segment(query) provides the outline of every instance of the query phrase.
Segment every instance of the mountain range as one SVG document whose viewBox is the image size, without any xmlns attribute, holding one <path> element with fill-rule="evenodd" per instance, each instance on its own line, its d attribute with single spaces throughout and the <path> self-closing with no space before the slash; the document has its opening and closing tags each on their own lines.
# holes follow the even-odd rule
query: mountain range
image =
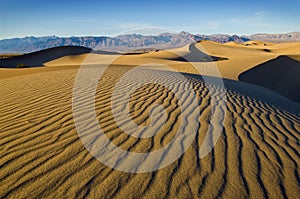
<svg viewBox="0 0 300 199">
<path fill-rule="evenodd" d="M 45 49 L 58 46 L 82 46 L 90 48 L 96 51 L 100 50 L 116 52 L 124 52 L 149 49 L 164 49 L 180 47 L 201 40 L 209 40 L 221 43 L 232 42 L 242 43 L 251 40 L 258 40 L 268 42 L 279 42 L 300 41 L 300 32 L 296 32 L 281 34 L 255 34 L 248 36 L 244 36 L 221 34 L 203 35 L 205 34 L 193 34 L 183 31 L 179 33 L 164 33 L 153 36 L 148 36 L 137 34 L 127 34 L 114 37 L 98 36 L 61 37 L 53 36 L 36 37 L 32 36 L 21 38 L 4 39 L 0 41 L 0 54 L 15 53 L 27 53 Z"/>
</svg>

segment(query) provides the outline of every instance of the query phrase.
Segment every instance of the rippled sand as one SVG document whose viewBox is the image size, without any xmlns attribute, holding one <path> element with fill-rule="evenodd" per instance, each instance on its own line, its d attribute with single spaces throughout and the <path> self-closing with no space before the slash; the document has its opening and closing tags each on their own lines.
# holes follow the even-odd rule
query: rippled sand
<svg viewBox="0 0 300 199">
<path fill-rule="evenodd" d="M 297 198 L 300 192 L 299 162 L 300 138 L 300 105 L 266 88 L 242 82 L 224 80 L 224 88 L 205 81 L 201 76 L 185 73 L 181 74 L 188 82 L 178 80 L 176 72 L 158 70 L 147 67 L 137 70 L 132 77 L 127 77 L 122 85 L 124 90 L 129 89 L 138 77 L 147 77 L 155 82 L 158 78 L 168 80 L 177 90 L 184 89 L 186 82 L 190 83 L 196 96 L 188 96 L 186 100 L 198 100 L 199 124 L 193 143 L 180 158 L 168 166 L 157 171 L 145 173 L 129 173 L 118 171 L 106 166 L 93 157 L 84 146 L 75 128 L 72 110 L 72 99 L 74 83 L 79 67 L 74 65 L 52 67 L 50 63 L 47 68 L 21 69 L 16 72 L 2 70 L 0 84 L 0 146 L 1 150 L 0 161 L 0 198 L 63 198 L 68 197 L 109 198 L 213 198 L 217 197 L 228 198 Z M 151 138 L 135 138 L 124 133 L 118 126 L 112 113 L 111 97 L 121 77 L 134 66 L 116 65 L 108 67 L 100 80 L 96 91 L 95 108 L 98 121 L 106 136 L 115 144 L 121 148 L 133 152 L 150 152 L 162 148 L 171 141 L 184 118 L 181 118 L 181 109 L 173 93 L 158 84 L 150 83 L 134 91 L 131 96 L 129 105 L 131 118 L 136 124 L 144 126 L 150 123 L 149 110 L 153 104 L 161 104 L 165 109 L 168 117 L 162 130 Z M 214 128 L 219 128 L 220 123 L 210 123 L 211 111 L 216 105 L 211 103 L 211 96 L 216 96 L 217 102 L 226 102 L 220 108 L 225 117 L 221 135 L 212 151 L 205 158 L 200 158 L 199 151 L 210 124 Z M 122 92 L 116 96 L 116 106 L 122 106 Z M 82 116 L 86 115 L 84 105 L 87 99 L 82 95 Z M 103 66 L 83 66 L 87 68 L 99 69 Z M 182 72 L 186 72 L 187 66 L 182 63 Z M 180 63 L 176 62 L 173 68 L 180 68 Z M 127 118 L 118 122 L 128 123 Z M 90 82 L 87 76 L 83 81 Z M 219 67 L 227 61 L 221 61 Z M 78 62 L 78 56 L 73 63 Z M 157 124 L 161 123 L 158 117 Z"/>
</svg>

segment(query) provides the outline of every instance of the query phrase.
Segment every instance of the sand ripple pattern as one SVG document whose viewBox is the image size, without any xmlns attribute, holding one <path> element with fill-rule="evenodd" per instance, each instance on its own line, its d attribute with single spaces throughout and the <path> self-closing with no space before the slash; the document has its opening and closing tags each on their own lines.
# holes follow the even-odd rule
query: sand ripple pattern
<svg viewBox="0 0 300 199">
<path fill-rule="evenodd" d="M 299 112 L 289 111 L 263 100 L 258 97 L 244 95 L 240 91 L 247 88 L 244 83 L 239 83 L 239 91 L 231 87 L 226 88 L 227 105 L 224 110 L 225 118 L 222 134 L 212 151 L 205 158 L 200 158 L 199 150 L 209 126 L 212 106 L 208 89 L 212 89 L 216 95 L 224 91 L 216 86 L 206 84 L 199 78 L 189 76 L 198 97 L 200 110 L 199 125 L 195 139 L 184 155 L 167 167 L 154 172 L 136 174 L 126 173 L 112 169 L 102 164 L 86 150 L 76 131 L 72 114 L 72 91 L 77 70 L 69 70 L 22 76 L 0 80 L 0 150 L 0 198 L 63 198 L 67 197 L 88 198 L 210 198 L 297 198 L 300 191 L 299 163 L 300 117 Z M 99 83 L 95 103 L 97 118 L 105 131 L 108 138 L 118 146 L 125 150 L 137 152 L 146 152 L 160 149 L 170 142 L 174 136 L 180 119 L 180 109 L 174 96 L 163 87 L 156 84 L 147 85 L 135 91 L 132 95 L 130 103 L 131 115 L 136 124 L 145 125 L 149 122 L 149 106 L 153 103 L 162 104 L 167 111 L 169 116 L 162 130 L 151 138 L 137 138 L 126 134 L 114 123 L 110 107 L 112 87 L 111 82 L 118 78 L 118 74 L 122 73 L 123 67 L 112 67 Z M 165 75 L 171 78 L 172 72 L 163 71 Z M 182 85 L 174 79 L 179 89 Z M 216 128 L 220 123 L 211 124 Z M 86 100 L 83 96 L 82 101 Z"/>
</svg>

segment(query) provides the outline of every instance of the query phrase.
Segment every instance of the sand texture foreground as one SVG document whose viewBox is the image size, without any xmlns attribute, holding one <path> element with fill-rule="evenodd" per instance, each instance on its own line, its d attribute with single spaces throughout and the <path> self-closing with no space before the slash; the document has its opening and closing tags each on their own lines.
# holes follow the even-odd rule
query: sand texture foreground
<svg viewBox="0 0 300 199">
<path fill-rule="evenodd" d="M 205 82 L 201 76 L 194 73 L 184 61 L 177 59 L 174 55 L 164 51 L 138 55 L 123 56 L 107 69 L 100 80 L 96 90 L 95 107 L 97 118 L 106 135 L 115 144 L 125 150 L 138 153 L 154 151 L 164 147 L 175 136 L 181 116 L 180 108 L 173 94 L 160 85 L 152 83 L 138 89 L 132 94 L 130 103 L 131 117 L 136 124 L 143 125 L 149 124 L 149 110 L 153 104 L 161 104 L 169 115 L 161 131 L 150 138 L 135 138 L 124 133 L 117 125 L 111 110 L 111 97 L 120 78 L 137 64 L 150 63 L 158 60 L 162 63 L 170 65 L 184 76 L 191 84 L 196 94 L 196 98 L 187 100 L 198 100 L 200 114 L 198 118 L 199 124 L 194 141 L 183 156 L 168 166 L 157 171 L 136 174 L 118 171 L 106 166 L 93 157 L 84 146 L 75 128 L 72 110 L 72 95 L 79 64 L 89 55 L 66 56 L 44 64 L 47 67 L 22 69 L 1 69 L 0 90 L 0 169 L 0 198 L 64 198 L 68 197 L 109 198 L 235 198 L 298 198 L 300 191 L 300 153 L 300 105 L 276 92 L 276 89 L 270 89 L 237 80 L 242 73 L 258 65 L 284 54 L 297 57 L 296 51 L 283 51 L 280 43 L 278 48 L 270 46 L 274 53 L 263 51 L 262 47 L 242 46 L 235 44 L 220 45 L 213 43 L 203 43 L 211 56 L 228 58 L 216 62 L 224 81 L 224 88 Z M 225 106 L 221 107 L 224 117 L 224 124 L 215 123 L 211 124 L 215 129 L 222 125 L 222 133 L 212 151 L 203 158 L 199 158 L 199 151 L 210 122 L 210 114 L 214 106 L 210 101 L 211 95 L 220 96 L 225 96 Z M 170 80 L 176 89 L 184 89 L 185 83 L 176 78 L 177 72 L 161 70 L 147 66 L 136 71 L 132 77 L 126 76 L 127 84 L 123 84 L 124 90 L 131 87 L 137 77 L 147 77 L 154 81 L 159 78 Z M 203 75 L 209 75 L 209 62 L 197 62 L 196 67 L 202 67 Z M 102 69 L 100 65 L 86 64 L 85 69 Z M 91 55 L 91 62 L 101 55 Z M 289 90 L 288 97 L 298 97 Z M 121 100 L 116 103 L 121 106 L 123 102 Z M 82 115 L 86 110 L 82 105 Z M 236 52 L 240 52 L 240 56 L 235 56 Z M 122 93 L 117 98 L 122 99 Z M 86 100 L 83 96 L 83 106 Z M 223 100 L 217 97 L 217 102 Z M 125 117 L 124 124 L 128 122 Z M 176 51 L 184 51 L 183 48 Z M 161 122 L 158 118 L 157 123 Z"/>
</svg>

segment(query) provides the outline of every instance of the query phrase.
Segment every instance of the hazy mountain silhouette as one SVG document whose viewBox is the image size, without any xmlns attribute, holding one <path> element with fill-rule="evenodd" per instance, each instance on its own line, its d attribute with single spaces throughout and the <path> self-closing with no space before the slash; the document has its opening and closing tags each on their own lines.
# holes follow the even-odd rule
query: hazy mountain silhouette
<svg viewBox="0 0 300 199">
<path fill-rule="evenodd" d="M 59 46 L 83 46 L 94 50 L 115 51 L 126 52 L 138 49 L 166 49 L 170 48 L 181 47 L 194 42 L 202 40 L 209 40 L 221 43 L 225 43 L 231 41 L 241 43 L 251 40 L 274 41 L 300 41 L 300 32 L 296 32 L 284 34 L 256 34 L 248 36 L 243 36 L 220 34 L 207 35 L 193 34 L 183 31 L 177 34 L 169 33 L 164 33 L 154 36 L 145 36 L 137 34 L 130 34 L 113 37 L 107 37 L 103 36 L 99 37 L 90 36 L 78 37 L 59 37 L 55 36 L 37 37 L 31 37 L 7 39 L 0 40 L 0 53 L 27 53 Z"/>
</svg>

